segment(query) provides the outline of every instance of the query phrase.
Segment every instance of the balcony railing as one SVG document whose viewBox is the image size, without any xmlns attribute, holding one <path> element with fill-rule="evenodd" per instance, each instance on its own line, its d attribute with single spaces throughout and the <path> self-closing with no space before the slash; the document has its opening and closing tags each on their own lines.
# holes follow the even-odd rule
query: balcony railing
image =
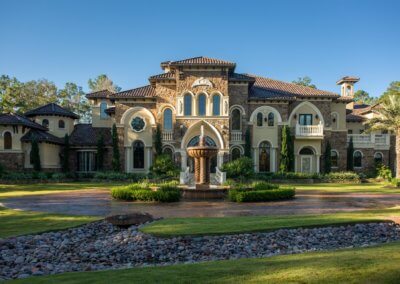
<svg viewBox="0 0 400 284">
<path fill-rule="evenodd" d="M 347 141 L 349 144 L 351 137 L 353 142 L 355 148 L 386 148 L 390 147 L 390 135 L 388 134 L 348 134 L 347 137 Z"/>
<path fill-rule="evenodd" d="M 163 131 L 162 134 L 162 140 L 165 141 L 172 141 L 173 139 L 173 131 Z"/>
<path fill-rule="evenodd" d="M 295 133 L 296 131 L 296 137 L 322 137 L 323 135 L 323 124 L 321 123 L 317 125 L 304 125 L 296 124 L 296 128 Z"/>
<path fill-rule="evenodd" d="M 242 131 L 231 131 L 231 141 L 234 142 L 238 142 L 243 140 L 243 138 Z"/>
</svg>

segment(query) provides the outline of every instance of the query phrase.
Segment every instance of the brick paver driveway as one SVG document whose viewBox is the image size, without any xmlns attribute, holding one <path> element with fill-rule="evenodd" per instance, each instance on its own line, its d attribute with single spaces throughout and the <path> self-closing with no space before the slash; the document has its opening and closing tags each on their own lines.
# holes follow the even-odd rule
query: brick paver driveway
<svg viewBox="0 0 400 284">
<path fill-rule="evenodd" d="M 384 208 L 400 205 L 400 194 L 341 193 L 304 190 L 297 190 L 296 199 L 288 201 L 263 203 L 246 203 L 240 204 L 227 201 L 184 201 L 176 203 L 161 204 L 151 203 L 125 202 L 112 200 L 109 191 L 105 190 L 83 190 L 41 195 L 28 196 L 5 199 L 1 201 L 2 205 L 14 209 L 28 210 L 55 213 L 104 216 L 135 211 L 147 212 L 158 217 L 179 217 L 234 216 L 257 215 L 278 215 L 330 213 L 334 212 Z"/>
</svg>

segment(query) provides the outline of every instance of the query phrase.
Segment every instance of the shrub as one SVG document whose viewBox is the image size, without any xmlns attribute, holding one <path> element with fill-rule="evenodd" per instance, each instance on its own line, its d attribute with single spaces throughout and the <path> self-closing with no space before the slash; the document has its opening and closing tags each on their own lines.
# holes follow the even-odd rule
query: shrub
<svg viewBox="0 0 400 284">
<path fill-rule="evenodd" d="M 59 180 L 64 180 L 68 178 L 66 173 L 53 173 L 53 175 L 51 177 L 52 180 L 61 181 Z"/>
<path fill-rule="evenodd" d="M 274 201 L 290 199 L 295 196 L 295 188 L 277 188 L 279 189 L 257 190 L 253 190 L 230 192 L 229 197 L 233 199 L 230 199 L 237 202 L 247 202 Z"/>
<path fill-rule="evenodd" d="M 394 178 L 391 180 L 392 185 L 394 185 L 396 187 L 400 187 L 400 179 Z"/>
<path fill-rule="evenodd" d="M 230 178 L 237 178 L 241 179 L 248 178 L 252 177 L 254 173 L 253 162 L 251 158 L 246 157 L 242 157 L 240 158 L 235 160 L 224 164 L 221 168 L 221 171 L 223 171 L 227 173 L 227 177 Z"/>
<path fill-rule="evenodd" d="M 129 180 L 135 182 L 140 181 L 148 177 L 144 174 L 131 173 L 111 172 L 96 172 L 92 177 L 96 180 Z"/>
<path fill-rule="evenodd" d="M 383 179 L 387 180 L 391 180 L 392 176 L 392 173 L 389 167 L 385 165 L 381 164 L 378 164 L 376 167 L 377 177 Z"/>
<path fill-rule="evenodd" d="M 156 190 L 152 190 L 149 183 L 134 183 L 126 186 L 118 187 L 113 188 L 111 194 L 113 198 L 118 199 L 130 201 L 144 201 L 167 202 L 175 202 L 180 200 L 181 196 L 181 191 L 177 186 L 176 181 L 157 185 L 159 188 Z"/>
<path fill-rule="evenodd" d="M 357 173 L 353 172 L 332 172 L 323 176 L 324 181 L 333 182 L 337 182 L 335 183 L 342 182 L 350 182 L 348 181 L 356 182 L 360 182 L 360 177 Z"/>
<path fill-rule="evenodd" d="M 124 186 L 120 187 L 116 187 L 112 188 L 111 193 L 111 195 L 114 199 L 125 200 L 127 201 L 132 200 L 132 190 L 131 190 L 127 187 Z"/>
<path fill-rule="evenodd" d="M 157 156 L 151 168 L 152 173 L 156 175 L 157 176 L 170 176 L 174 177 L 178 176 L 179 172 L 179 170 L 174 163 L 169 155 L 163 154 Z"/>
<path fill-rule="evenodd" d="M 267 190 L 278 189 L 279 187 L 279 185 L 268 183 L 264 181 L 255 181 L 257 182 L 253 182 L 252 186 L 253 190 Z"/>
</svg>

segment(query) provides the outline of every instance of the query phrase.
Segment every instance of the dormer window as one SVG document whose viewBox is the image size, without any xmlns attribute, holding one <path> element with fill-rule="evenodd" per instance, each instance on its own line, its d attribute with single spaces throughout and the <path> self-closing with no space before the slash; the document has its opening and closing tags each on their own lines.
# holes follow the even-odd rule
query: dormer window
<svg viewBox="0 0 400 284">
<path fill-rule="evenodd" d="M 47 119 L 43 119 L 42 122 L 42 126 L 48 128 L 49 126 L 49 120 Z"/>
<path fill-rule="evenodd" d="M 60 129 L 64 129 L 65 128 L 65 124 L 64 120 L 59 120 L 58 122 L 58 126 Z"/>
<path fill-rule="evenodd" d="M 108 119 L 109 117 L 107 113 L 106 112 L 107 107 L 108 107 L 106 102 L 102 102 L 100 105 L 100 118 L 103 119 Z"/>
</svg>

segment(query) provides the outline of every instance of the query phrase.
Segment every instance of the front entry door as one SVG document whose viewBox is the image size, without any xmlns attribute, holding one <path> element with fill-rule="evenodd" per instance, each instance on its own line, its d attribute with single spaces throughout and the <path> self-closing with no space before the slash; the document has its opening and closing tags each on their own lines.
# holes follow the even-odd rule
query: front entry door
<svg viewBox="0 0 400 284">
<path fill-rule="evenodd" d="M 312 167 L 312 156 L 301 156 L 301 172 L 304 173 L 311 173 Z"/>
</svg>

